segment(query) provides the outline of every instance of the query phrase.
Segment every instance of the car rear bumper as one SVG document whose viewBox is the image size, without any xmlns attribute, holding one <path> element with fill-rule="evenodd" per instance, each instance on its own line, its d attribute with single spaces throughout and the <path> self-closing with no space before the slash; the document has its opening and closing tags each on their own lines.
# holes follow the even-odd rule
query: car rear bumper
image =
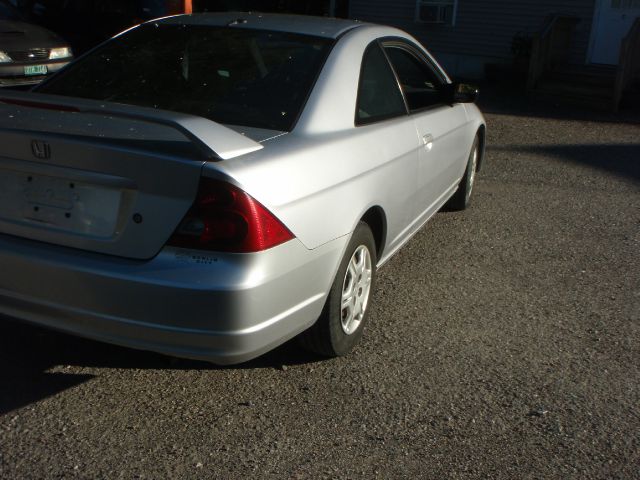
<svg viewBox="0 0 640 480">
<path fill-rule="evenodd" d="M 296 239 L 258 254 L 225 254 L 196 252 L 168 247 L 150 261 L 135 261 L 78 251 L 0 235 L 0 313 L 62 331 L 110 343 L 182 357 L 206 360 L 221 364 L 239 363 L 260 355 L 308 328 L 320 314 L 329 288 L 348 238 L 342 237 L 314 250 L 308 250 Z"/>
</svg>

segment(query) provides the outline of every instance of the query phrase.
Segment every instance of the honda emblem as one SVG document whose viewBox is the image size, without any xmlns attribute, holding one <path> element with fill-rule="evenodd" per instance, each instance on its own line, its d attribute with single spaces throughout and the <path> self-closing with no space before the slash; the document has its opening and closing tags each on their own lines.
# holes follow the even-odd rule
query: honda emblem
<svg viewBox="0 0 640 480">
<path fill-rule="evenodd" d="M 31 145 L 32 152 L 35 157 L 39 159 L 49 159 L 51 155 L 51 151 L 50 146 L 47 142 L 39 140 L 32 140 Z"/>
</svg>

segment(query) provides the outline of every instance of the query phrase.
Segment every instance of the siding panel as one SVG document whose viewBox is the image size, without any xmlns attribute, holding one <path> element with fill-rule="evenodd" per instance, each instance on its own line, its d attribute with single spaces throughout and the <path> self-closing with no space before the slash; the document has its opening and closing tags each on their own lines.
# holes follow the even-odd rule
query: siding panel
<svg viewBox="0 0 640 480">
<path fill-rule="evenodd" d="M 435 53 L 458 54 L 505 59 L 511 58 L 511 43 L 514 36 L 518 34 L 533 35 L 541 29 L 550 15 L 561 14 L 576 16 L 581 20 L 576 28 L 571 58 L 574 63 L 585 63 L 595 4 L 595 0 L 563 0 L 559 1 L 543 0 L 459 0 L 455 26 L 433 25 L 414 22 L 416 2 L 412 0 L 350 0 L 350 18 L 377 23 L 389 24 L 408 31 Z"/>
</svg>

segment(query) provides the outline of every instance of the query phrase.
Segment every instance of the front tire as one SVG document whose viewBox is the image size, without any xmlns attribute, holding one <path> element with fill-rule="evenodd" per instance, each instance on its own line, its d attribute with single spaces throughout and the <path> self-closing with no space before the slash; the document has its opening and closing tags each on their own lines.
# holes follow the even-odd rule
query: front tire
<svg viewBox="0 0 640 480">
<path fill-rule="evenodd" d="M 320 317 L 312 327 L 300 335 L 299 340 L 304 348 L 324 356 L 333 357 L 344 355 L 351 351 L 357 344 L 362 336 L 370 308 L 370 302 L 375 282 L 377 258 L 374 237 L 367 223 L 360 222 L 354 232 L 342 260 Z"/>
<path fill-rule="evenodd" d="M 469 206 L 472 192 L 474 187 L 480 154 L 479 139 L 477 135 L 474 140 L 468 160 L 465 172 L 455 193 L 448 201 L 445 205 L 445 210 L 454 211 L 459 211 L 464 210 Z"/>
</svg>

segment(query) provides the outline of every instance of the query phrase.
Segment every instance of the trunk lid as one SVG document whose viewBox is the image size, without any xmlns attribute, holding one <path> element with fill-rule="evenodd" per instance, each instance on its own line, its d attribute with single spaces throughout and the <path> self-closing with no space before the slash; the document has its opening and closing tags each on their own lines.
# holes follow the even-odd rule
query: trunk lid
<svg viewBox="0 0 640 480">
<path fill-rule="evenodd" d="M 198 188 L 202 167 L 208 161 L 217 161 L 262 148 L 258 143 L 207 119 L 170 112 L 91 101 L 18 92 L 1 92 L 0 97 L 0 233 L 96 252 L 140 259 L 152 258 L 163 246 L 192 204 Z"/>
</svg>

